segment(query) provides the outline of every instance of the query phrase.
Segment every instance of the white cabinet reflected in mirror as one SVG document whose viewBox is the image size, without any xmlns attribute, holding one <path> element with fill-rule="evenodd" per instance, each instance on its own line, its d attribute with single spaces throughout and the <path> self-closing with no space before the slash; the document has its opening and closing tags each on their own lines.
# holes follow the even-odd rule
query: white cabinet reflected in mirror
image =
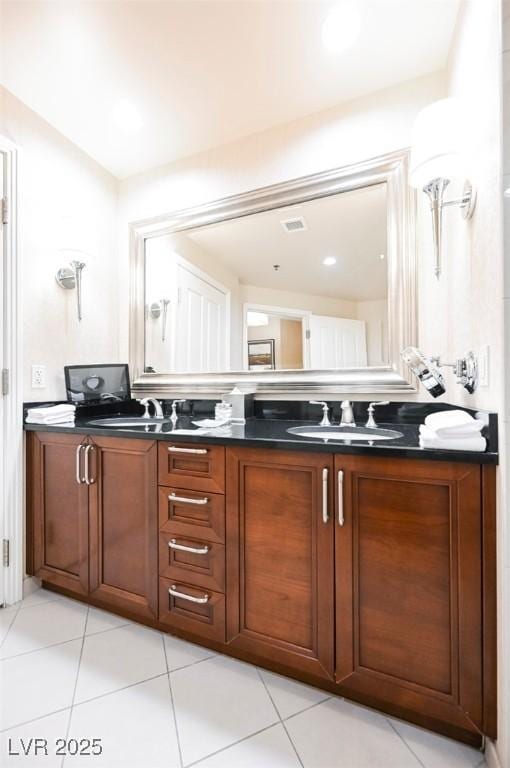
<svg viewBox="0 0 510 768">
<path fill-rule="evenodd" d="M 388 300 L 388 184 L 383 182 L 220 222 L 147 238 L 145 244 L 145 373 L 212 373 L 230 371 L 295 371 L 388 366 L 390 362 L 388 338 L 389 307 Z"/>
</svg>

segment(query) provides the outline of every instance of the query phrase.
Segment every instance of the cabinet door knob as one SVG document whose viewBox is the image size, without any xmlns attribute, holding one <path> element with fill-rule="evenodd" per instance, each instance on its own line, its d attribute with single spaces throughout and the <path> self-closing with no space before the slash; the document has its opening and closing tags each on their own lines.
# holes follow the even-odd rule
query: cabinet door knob
<svg viewBox="0 0 510 768">
<path fill-rule="evenodd" d="M 338 522 L 340 526 L 344 526 L 345 520 L 344 514 L 343 495 L 343 484 L 344 474 L 343 470 L 339 470 L 338 473 Z"/>
<path fill-rule="evenodd" d="M 197 597 L 181 592 L 177 590 L 176 585 L 172 585 L 168 590 L 168 591 L 171 596 L 186 600 L 194 603 L 201 604 L 205 604 L 209 601 L 210 597 L 207 593 L 202 597 Z"/>
<path fill-rule="evenodd" d="M 323 468 L 322 473 L 322 515 L 323 523 L 327 524 L 329 519 L 328 508 L 328 475 L 329 473 L 328 468 Z"/>
<path fill-rule="evenodd" d="M 200 548 L 188 546 L 177 543 L 176 539 L 171 539 L 168 543 L 169 548 L 185 552 L 196 554 L 204 555 L 209 552 L 209 546 L 206 545 Z"/>
<path fill-rule="evenodd" d="M 206 505 L 209 501 L 208 497 L 201 498 L 197 499 L 179 496 L 172 492 L 168 497 L 169 500 L 178 502 L 183 503 L 198 505 Z"/>
</svg>

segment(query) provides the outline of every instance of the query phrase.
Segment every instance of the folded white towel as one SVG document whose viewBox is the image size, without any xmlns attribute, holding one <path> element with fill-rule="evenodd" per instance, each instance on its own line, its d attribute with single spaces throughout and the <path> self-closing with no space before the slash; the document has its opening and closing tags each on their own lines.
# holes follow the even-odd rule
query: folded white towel
<svg viewBox="0 0 510 768">
<path fill-rule="evenodd" d="M 479 419 L 475 419 L 469 414 L 464 411 L 458 410 L 450 410 L 431 414 L 425 418 L 425 425 L 433 431 L 439 437 L 449 437 L 478 436 L 485 425 L 483 421 Z"/>
<path fill-rule="evenodd" d="M 26 423 L 40 424 L 47 425 L 56 425 L 72 423 L 74 424 L 75 420 L 74 414 L 69 414 L 60 416 L 40 418 L 28 416 L 26 419 Z"/>
<path fill-rule="evenodd" d="M 28 415 L 31 417 L 44 418 L 48 416 L 54 416 L 64 414 L 75 413 L 76 407 L 70 403 L 65 404 L 61 404 L 53 406 L 46 406 L 35 407 L 28 410 Z"/>
<path fill-rule="evenodd" d="M 58 424 L 74 422 L 76 407 L 71 404 L 62 404 L 60 405 L 44 407 L 44 406 L 32 408 L 28 410 L 26 421 L 28 423 L 34 423 L 50 425 L 58 425 Z"/>
<path fill-rule="evenodd" d="M 430 448 L 444 450 L 459 450 L 481 452 L 486 451 L 486 439 L 480 435 L 470 435 L 459 437 L 441 437 L 435 432 L 424 425 L 420 425 L 420 436 L 419 443 L 421 448 Z"/>
</svg>

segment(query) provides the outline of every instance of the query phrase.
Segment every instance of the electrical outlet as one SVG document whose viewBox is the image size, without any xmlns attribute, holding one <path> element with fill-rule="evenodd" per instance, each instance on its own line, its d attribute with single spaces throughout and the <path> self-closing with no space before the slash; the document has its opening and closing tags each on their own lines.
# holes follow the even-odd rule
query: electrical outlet
<svg viewBox="0 0 510 768">
<path fill-rule="evenodd" d="M 42 389 L 46 388 L 46 366 L 42 365 L 32 365 L 32 389 Z"/>
<path fill-rule="evenodd" d="M 478 370 L 479 386 L 484 387 L 489 387 L 489 345 L 485 345 L 480 348 L 478 356 Z"/>
</svg>

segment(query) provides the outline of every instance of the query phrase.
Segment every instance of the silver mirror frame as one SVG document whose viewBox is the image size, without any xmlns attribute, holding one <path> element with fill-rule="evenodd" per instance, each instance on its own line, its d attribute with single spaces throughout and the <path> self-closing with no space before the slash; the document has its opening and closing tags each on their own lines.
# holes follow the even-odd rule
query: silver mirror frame
<svg viewBox="0 0 510 768">
<path fill-rule="evenodd" d="M 129 224 L 131 277 L 130 298 L 130 364 L 135 395 L 172 396 L 176 394 L 201 396 L 223 394 L 236 385 L 259 396 L 285 395 L 302 396 L 321 394 L 409 393 L 417 391 L 414 378 L 401 359 L 400 350 L 417 343 L 416 236 L 415 230 L 416 202 L 415 192 L 408 183 L 409 153 L 406 149 L 338 169 L 327 171 L 230 197 L 195 207 Z M 390 365 L 378 367 L 291 371 L 237 371 L 214 373 L 182 374 L 144 373 L 145 265 L 145 239 L 207 225 L 372 185 L 387 182 L 388 216 L 388 329 Z"/>
</svg>

